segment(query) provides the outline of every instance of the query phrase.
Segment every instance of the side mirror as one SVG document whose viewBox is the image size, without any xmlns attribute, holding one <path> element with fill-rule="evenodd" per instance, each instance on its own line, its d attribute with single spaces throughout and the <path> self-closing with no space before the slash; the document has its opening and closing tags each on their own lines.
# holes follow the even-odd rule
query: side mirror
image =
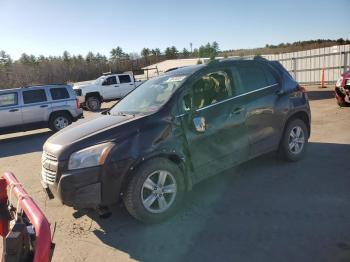
<svg viewBox="0 0 350 262">
<path fill-rule="evenodd" d="M 206 131 L 206 127 L 205 118 L 203 117 L 194 117 L 193 120 L 194 127 L 196 131 L 202 133 Z"/>
<path fill-rule="evenodd" d="M 106 80 L 102 82 L 102 86 L 104 86 L 108 85 L 108 84 L 107 80 Z"/>
</svg>

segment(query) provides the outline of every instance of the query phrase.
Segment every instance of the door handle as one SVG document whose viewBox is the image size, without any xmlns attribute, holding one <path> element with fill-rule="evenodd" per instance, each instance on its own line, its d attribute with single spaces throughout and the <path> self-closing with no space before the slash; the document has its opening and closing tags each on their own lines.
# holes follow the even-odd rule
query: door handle
<svg viewBox="0 0 350 262">
<path fill-rule="evenodd" d="M 130 83 L 129 85 L 135 85 L 131 83 Z"/>
<path fill-rule="evenodd" d="M 244 107 L 239 107 L 235 108 L 232 112 L 234 114 L 240 114 L 244 109 Z"/>
<path fill-rule="evenodd" d="M 44 108 L 49 106 L 48 105 L 41 105 L 40 108 Z"/>
<path fill-rule="evenodd" d="M 119 85 L 114 85 L 114 87 L 119 87 Z"/>
<path fill-rule="evenodd" d="M 20 110 L 17 109 L 13 109 L 9 110 L 9 112 L 16 112 Z"/>
</svg>

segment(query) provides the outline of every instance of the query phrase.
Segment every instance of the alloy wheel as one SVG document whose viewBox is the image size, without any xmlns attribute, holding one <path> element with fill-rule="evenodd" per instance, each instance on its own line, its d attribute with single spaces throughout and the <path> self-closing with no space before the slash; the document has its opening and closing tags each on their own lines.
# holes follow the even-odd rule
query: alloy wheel
<svg viewBox="0 0 350 262">
<path fill-rule="evenodd" d="M 298 154 L 302 152 L 304 146 L 305 140 L 305 136 L 303 131 L 301 127 L 299 126 L 297 126 L 293 128 L 292 129 L 289 136 L 288 144 L 290 152 L 294 154 Z"/>
<path fill-rule="evenodd" d="M 143 184 L 141 191 L 141 198 L 143 206 L 151 213 L 162 213 L 166 211 L 173 203 L 175 199 L 177 192 L 177 186 L 176 181 L 174 177 L 170 172 L 162 170 L 157 170 L 149 175 Z"/>
<path fill-rule="evenodd" d="M 68 126 L 69 124 L 69 122 L 67 118 L 62 116 L 60 116 L 56 118 L 54 122 L 54 127 L 55 125 L 56 130 L 60 130 Z"/>
</svg>

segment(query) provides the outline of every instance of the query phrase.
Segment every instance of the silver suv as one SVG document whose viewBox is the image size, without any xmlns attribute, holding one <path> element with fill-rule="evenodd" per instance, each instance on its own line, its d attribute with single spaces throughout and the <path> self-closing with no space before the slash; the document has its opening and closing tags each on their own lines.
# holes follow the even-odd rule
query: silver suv
<svg viewBox="0 0 350 262">
<path fill-rule="evenodd" d="M 32 130 L 35 129 L 49 127 L 52 131 L 57 131 L 62 129 L 78 119 L 83 117 L 83 113 L 72 87 L 68 85 L 48 85 L 44 86 L 36 86 L 12 89 L 0 90 L 0 134 Z"/>
</svg>

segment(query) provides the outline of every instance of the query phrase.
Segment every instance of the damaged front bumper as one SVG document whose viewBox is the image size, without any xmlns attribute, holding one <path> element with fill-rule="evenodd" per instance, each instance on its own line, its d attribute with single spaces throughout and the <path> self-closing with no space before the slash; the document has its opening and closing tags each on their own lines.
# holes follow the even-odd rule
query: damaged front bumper
<svg viewBox="0 0 350 262">
<path fill-rule="evenodd" d="M 345 85 L 345 87 L 340 86 L 336 86 L 335 89 L 335 96 L 337 100 L 338 104 L 342 105 L 343 104 L 350 106 L 350 87 L 349 85 Z"/>
<path fill-rule="evenodd" d="M 43 187 L 49 198 L 53 198 L 55 195 L 65 205 L 73 207 L 76 209 L 89 208 L 94 208 L 98 207 L 101 203 L 101 183 L 99 179 L 101 171 L 101 167 L 92 167 L 88 168 L 66 172 L 61 175 L 58 181 L 51 185 L 43 181 L 42 182 Z"/>
</svg>

